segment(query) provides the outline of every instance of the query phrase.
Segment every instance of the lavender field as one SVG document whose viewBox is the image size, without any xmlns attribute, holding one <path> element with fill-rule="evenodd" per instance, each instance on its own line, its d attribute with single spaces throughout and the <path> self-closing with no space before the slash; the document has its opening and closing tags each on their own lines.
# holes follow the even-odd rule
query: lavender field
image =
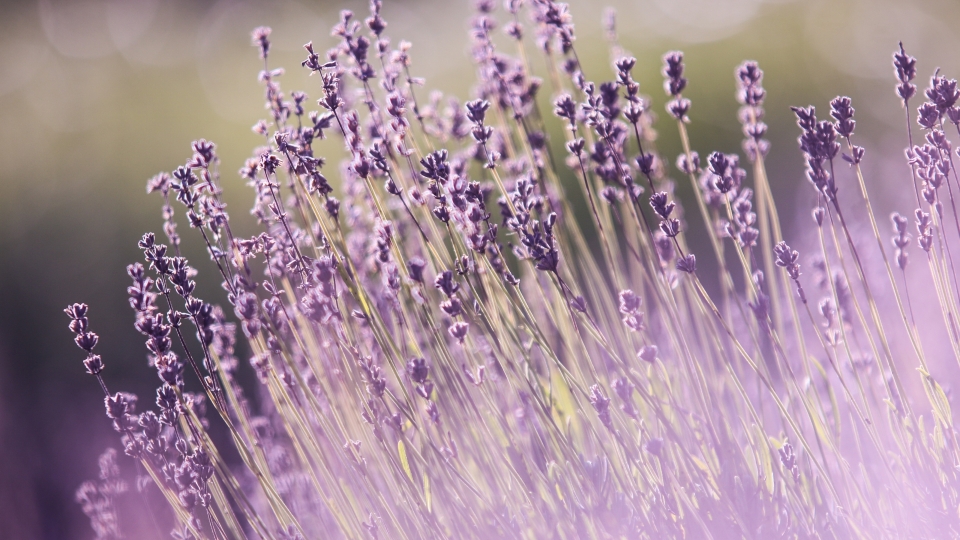
<svg viewBox="0 0 960 540">
<path fill-rule="evenodd" d="M 266 3 L 52 2 L 7 5 L 0 41 L 0 116 L 5 122 L 0 193 L 0 536 L 7 538 L 452 538 L 960 538 L 960 444 L 952 413 L 960 369 L 960 213 L 960 93 L 951 24 L 960 9 L 948 3 L 709 2 L 561 3 L 552 0 L 326 4 Z"/>
</svg>

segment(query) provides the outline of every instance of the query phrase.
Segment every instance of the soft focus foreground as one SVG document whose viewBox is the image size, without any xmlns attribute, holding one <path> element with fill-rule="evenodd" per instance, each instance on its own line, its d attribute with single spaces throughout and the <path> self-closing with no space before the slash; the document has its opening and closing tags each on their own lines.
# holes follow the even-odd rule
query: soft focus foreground
<svg viewBox="0 0 960 540">
<path fill-rule="evenodd" d="M 743 135 L 742 155 L 691 151 L 687 123 L 696 142 L 696 106 L 687 101 L 682 54 L 664 56 L 666 100 L 641 95 L 611 23 L 606 24 L 612 72 L 580 65 L 570 21 L 559 4 L 533 3 L 515 16 L 507 10 L 472 21 L 478 100 L 463 104 L 435 98 L 414 79 L 403 43 L 380 47 L 381 19 L 341 21 L 334 56 L 311 48 L 302 68 L 316 74 L 303 93 L 281 93 L 265 28 L 256 32 L 270 117 L 254 128 L 265 141 L 241 172 L 254 189 L 261 234 L 234 234 L 224 212 L 217 147 L 198 140 L 186 165 L 149 181 L 165 200 L 163 231 L 141 240 L 146 266 L 130 266 L 130 300 L 152 364 L 164 384 L 153 399 L 111 393 L 111 357 L 104 372 L 84 305 L 67 309 L 87 366 L 107 395 L 107 410 L 137 466 L 110 452 L 101 457 L 101 480 L 83 486 L 77 496 L 100 536 L 162 534 L 132 530 L 143 524 L 190 537 L 313 537 L 338 531 L 345 537 L 809 537 L 929 537 L 956 535 L 955 447 L 949 399 L 936 380 L 955 376 L 957 286 L 949 247 L 959 233 L 950 186 L 958 187 L 945 128 L 956 130 L 956 84 L 939 78 L 907 108 L 923 129 L 908 163 L 901 160 L 896 174 L 920 207 L 915 226 L 895 217 L 893 249 L 887 250 L 892 225 L 870 207 L 859 162 L 871 159 L 855 146 L 850 101 L 833 100 L 829 122 L 818 122 L 810 109 L 796 109 L 816 209 L 808 231 L 782 234 L 766 174 L 762 73 L 748 62 L 735 71 Z M 213 261 L 201 282 L 224 282 L 230 314 L 249 341 L 236 345 L 225 311 L 200 300 L 174 222 L 199 229 L 184 237 L 185 254 L 205 246 Z M 913 61 L 901 51 L 897 67 L 903 101 L 913 97 Z M 658 111 L 681 152 L 676 162 L 656 149 L 670 146 L 651 129 Z M 801 260 L 781 239 L 815 239 Z M 686 214 L 675 197 L 671 175 L 686 194 Z M 262 385 L 238 382 L 250 365 Z"/>
</svg>

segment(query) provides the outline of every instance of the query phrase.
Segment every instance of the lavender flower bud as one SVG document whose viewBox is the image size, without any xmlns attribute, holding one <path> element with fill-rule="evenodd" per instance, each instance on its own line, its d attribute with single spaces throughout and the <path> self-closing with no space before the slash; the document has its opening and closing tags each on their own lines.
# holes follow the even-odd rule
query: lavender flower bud
<svg viewBox="0 0 960 540">
<path fill-rule="evenodd" d="M 908 263 L 908 257 L 905 251 L 906 247 L 910 244 L 911 238 L 907 230 L 907 225 L 908 219 L 897 213 L 893 213 L 891 217 L 896 233 L 892 238 L 892 242 L 896 248 L 895 254 L 898 267 L 903 271 Z"/>
<path fill-rule="evenodd" d="M 271 28 L 265 26 L 261 26 L 254 29 L 251 36 L 252 45 L 259 47 L 260 59 L 266 59 L 269 53 L 270 45 L 269 37 L 271 33 Z"/>
<path fill-rule="evenodd" d="M 636 313 L 639 309 L 642 303 L 642 299 L 631 290 L 627 289 L 619 292 L 619 311 L 623 314 L 627 315 Z"/>
<path fill-rule="evenodd" d="M 90 332 L 76 334 L 75 342 L 78 347 L 89 353 L 91 353 L 93 349 L 99 341 L 97 334 Z"/>
<path fill-rule="evenodd" d="M 445 294 L 448 298 L 453 296 L 460 288 L 459 284 L 454 280 L 452 271 L 446 270 L 437 275 L 435 279 L 434 286 Z"/>
<path fill-rule="evenodd" d="M 854 145 L 851 149 L 851 154 L 849 155 L 845 153 L 841 156 L 847 162 L 855 165 L 861 163 L 865 154 L 865 149 L 862 147 Z"/>
<path fill-rule="evenodd" d="M 948 119 L 956 126 L 960 126 L 960 110 L 957 106 L 953 106 L 946 111 Z"/>
<path fill-rule="evenodd" d="M 445 301 L 440 304 L 440 309 L 450 317 L 455 317 L 459 316 L 462 312 L 462 304 L 460 300 L 456 297 L 451 297 Z"/>
<path fill-rule="evenodd" d="M 424 358 L 414 358 L 409 360 L 406 367 L 406 371 L 409 378 L 416 384 L 422 384 L 426 381 L 429 374 L 429 369 Z"/>
<path fill-rule="evenodd" d="M 664 55 L 663 60 L 663 67 L 661 73 L 665 77 L 664 88 L 667 94 L 674 97 L 679 96 L 686 87 L 687 81 L 683 76 L 684 67 L 683 62 L 683 53 L 678 51 L 671 51 Z"/>
<path fill-rule="evenodd" d="M 960 97 L 960 92 L 957 88 L 957 80 L 953 79 L 949 79 L 935 75 L 931 80 L 930 86 L 925 92 L 926 97 L 934 103 L 941 115 L 947 112 L 950 108 L 954 106 Z"/>
<path fill-rule="evenodd" d="M 898 213 L 894 212 L 891 216 L 891 221 L 893 222 L 894 228 L 898 235 L 892 238 L 893 243 L 896 247 L 901 249 L 909 245 L 909 235 L 907 232 L 907 219 Z"/>
<path fill-rule="evenodd" d="M 687 116 L 691 103 L 687 98 L 677 98 L 668 102 L 665 109 L 676 119 L 685 123 L 689 122 L 689 118 Z"/>
<path fill-rule="evenodd" d="M 937 125 L 940 119 L 940 113 L 934 103 L 926 102 L 918 107 L 917 114 L 918 114 L 917 119 L 918 124 L 925 129 L 930 130 L 934 129 Z"/>
<path fill-rule="evenodd" d="M 358 153 L 350 164 L 351 170 L 360 178 L 365 178 L 368 176 L 370 168 L 370 162 L 366 157 Z"/>
<path fill-rule="evenodd" d="M 839 96 L 830 102 L 831 108 L 831 116 L 836 120 L 835 127 L 838 134 L 845 138 L 849 138 L 853 133 L 856 123 L 853 119 L 854 109 L 851 105 L 851 98 L 843 96 Z"/>
<path fill-rule="evenodd" d="M 449 334 L 454 338 L 460 343 L 463 344 L 469 328 L 469 324 L 462 321 L 458 321 L 451 325 L 448 329 Z"/>
<path fill-rule="evenodd" d="M 86 314 L 88 310 L 88 305 L 81 303 L 73 303 L 63 310 L 72 320 L 78 320 L 86 318 Z"/>
<path fill-rule="evenodd" d="M 156 439 L 159 437 L 162 426 L 156 414 L 152 411 L 148 411 L 140 415 L 138 424 L 144 431 L 144 435 L 149 439 Z"/>
<path fill-rule="evenodd" d="M 572 97 L 568 94 L 563 94 L 554 101 L 554 114 L 561 118 L 567 119 L 571 125 L 575 124 L 576 118 L 576 105 Z"/>
<path fill-rule="evenodd" d="M 918 244 L 925 252 L 929 252 L 931 250 L 933 241 L 932 230 L 932 220 L 930 214 L 917 209 L 915 213 L 916 217 L 916 224 L 918 232 Z"/>
<path fill-rule="evenodd" d="M 668 201 L 668 196 L 666 192 L 657 192 L 650 196 L 650 205 L 659 216 L 663 219 L 668 219 L 670 215 L 675 207 L 674 203 Z"/>
<path fill-rule="evenodd" d="M 168 385 L 164 385 L 157 389 L 156 394 L 157 394 L 156 401 L 157 406 L 162 410 L 173 409 L 175 408 L 178 402 L 174 388 Z"/>
<path fill-rule="evenodd" d="M 916 77 L 916 58 L 905 54 L 902 42 L 899 45 L 899 52 L 895 52 L 893 56 L 893 62 L 895 69 L 895 73 L 900 83 L 897 87 L 897 93 L 905 105 L 909 99 L 915 95 L 916 91 L 916 86 L 910 82 Z"/>
<path fill-rule="evenodd" d="M 791 279 L 797 280 L 800 274 L 799 264 L 797 262 L 799 255 L 798 251 L 792 249 L 783 240 L 774 246 L 774 252 L 777 258 L 775 263 L 786 270 Z"/>
<path fill-rule="evenodd" d="M 679 258 L 676 264 L 677 270 L 690 274 L 695 273 L 696 269 L 696 259 L 694 254 L 688 254 Z"/>
<path fill-rule="evenodd" d="M 736 68 L 735 74 L 738 85 L 737 99 L 741 104 L 753 107 L 756 112 L 763 112 L 759 108 L 765 96 L 765 91 L 761 85 L 763 73 L 756 62 L 750 61 L 746 61 Z"/>
<path fill-rule="evenodd" d="M 603 425 L 609 429 L 612 429 L 612 421 L 609 408 L 610 398 L 606 397 L 598 384 L 595 384 L 590 387 L 589 401 L 597 413 L 598 417 Z"/>
<path fill-rule="evenodd" d="M 624 117 L 634 126 L 639 123 L 644 111 L 644 105 L 640 102 L 631 102 L 624 108 Z"/>
<path fill-rule="evenodd" d="M 424 277 L 423 273 L 427 263 L 421 257 L 414 257 L 407 261 L 407 265 L 411 281 L 412 280 L 419 283 L 424 283 Z"/>
<path fill-rule="evenodd" d="M 335 220 L 339 217 L 340 204 L 339 200 L 333 197 L 329 197 L 326 201 L 325 208 L 328 214 Z"/>
<path fill-rule="evenodd" d="M 667 237 L 672 238 L 676 237 L 680 231 L 680 225 L 679 220 L 675 219 L 666 219 L 661 221 L 659 225 L 659 230 L 664 233 Z"/>
<path fill-rule="evenodd" d="M 636 163 L 638 168 L 644 175 L 649 176 L 654 172 L 655 155 L 651 153 L 641 153 L 636 159 Z"/>
<path fill-rule="evenodd" d="M 621 302 L 621 312 L 623 312 L 622 321 L 626 327 L 635 332 L 641 332 L 644 328 L 644 317 L 643 313 L 639 313 L 636 308 L 635 308 L 630 311 L 624 312 L 624 309 L 630 309 L 629 307 L 625 307 L 622 300 Z M 639 297 L 635 297 L 637 309 L 639 306 Z"/>
<path fill-rule="evenodd" d="M 894 52 L 894 63 L 897 78 L 902 82 L 910 82 L 916 77 L 916 58 L 910 56 L 905 53 L 902 41 L 899 44 L 899 52 Z"/>
<path fill-rule="evenodd" d="M 106 396 L 104 399 L 105 408 L 107 417 L 114 420 L 119 419 L 129 412 L 130 408 L 130 404 L 127 395 L 122 393 L 117 393 L 112 396 Z"/>
<path fill-rule="evenodd" d="M 796 460 L 796 455 L 793 447 L 787 440 L 782 447 L 778 451 L 781 463 L 784 468 L 785 469 L 790 472 L 795 481 L 799 481 L 800 475 Z"/>
<path fill-rule="evenodd" d="M 676 165 L 679 170 L 689 175 L 698 172 L 700 168 L 700 159 L 697 152 L 693 151 L 690 155 L 689 160 L 687 154 L 680 154 L 677 159 Z"/>
<path fill-rule="evenodd" d="M 100 356 L 91 354 L 83 362 L 85 367 L 88 374 L 94 375 L 98 375 L 102 372 L 104 368 L 104 364 Z"/>
<path fill-rule="evenodd" d="M 575 156 L 579 156 L 582 152 L 584 148 L 585 144 L 585 140 L 582 138 L 578 138 L 571 141 L 566 144 L 566 148 L 571 154 Z"/>
<path fill-rule="evenodd" d="M 473 100 L 465 104 L 467 111 L 467 118 L 476 125 L 483 125 L 486 112 L 491 104 L 484 100 Z"/>
</svg>

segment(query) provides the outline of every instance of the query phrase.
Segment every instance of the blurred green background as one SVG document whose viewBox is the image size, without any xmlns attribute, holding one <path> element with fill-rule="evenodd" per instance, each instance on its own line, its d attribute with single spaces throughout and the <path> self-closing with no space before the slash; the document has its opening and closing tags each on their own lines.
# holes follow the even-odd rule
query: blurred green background
<svg viewBox="0 0 960 540">
<path fill-rule="evenodd" d="M 366 13 L 364 2 L 104 0 L 42 0 L 38 2 L 1 2 L 0 14 L 0 538 L 93 538 L 72 494 L 81 481 L 97 476 L 96 457 L 105 447 L 119 444 L 103 414 L 102 395 L 94 380 L 83 373 L 81 352 L 73 346 L 61 309 L 74 300 L 88 302 L 112 389 L 137 392 L 149 403 L 156 377 L 150 370 L 126 300 L 124 266 L 140 257 L 135 243 L 145 230 L 160 230 L 159 199 L 145 195 L 145 180 L 161 170 L 169 171 L 188 158 L 190 141 L 203 137 L 218 143 L 230 211 L 241 231 L 252 231 L 248 210 L 252 194 L 234 173 L 260 140 L 248 129 L 263 115 L 262 90 L 255 78 L 260 64 L 248 34 L 258 24 L 274 28 L 272 65 L 287 67 L 283 88 L 319 94 L 318 82 L 301 70 L 302 44 L 312 39 L 322 51 L 334 44 L 328 33 L 341 8 Z M 600 22 L 604 7 L 616 7 L 622 46 L 639 59 L 635 74 L 659 114 L 663 107 L 659 57 L 669 49 L 686 51 L 693 143 L 702 156 L 713 150 L 739 152 L 741 136 L 736 117 L 733 70 L 744 59 L 756 59 L 764 70 L 771 143 L 770 172 L 786 227 L 802 237 L 814 196 L 804 178 L 790 105 L 816 104 L 825 117 L 828 100 L 838 94 L 852 95 L 857 109 L 859 143 L 868 148 L 866 168 L 882 216 L 907 192 L 903 116 L 893 91 L 891 54 L 900 39 L 919 60 L 920 87 L 938 65 L 951 78 L 960 73 L 959 38 L 952 30 L 960 19 L 959 3 L 945 0 L 902 2 L 891 0 L 692 0 L 572 1 L 578 49 L 590 79 L 599 82 L 613 77 Z M 413 74 L 427 79 L 427 87 L 468 99 L 475 71 L 469 56 L 470 1 L 384 1 L 389 37 L 412 41 Z M 675 128 L 666 120 L 658 125 L 660 150 L 671 164 L 679 151 Z M 196 245 L 186 251 L 203 273 L 211 270 Z M 202 294 L 217 297 L 217 285 L 201 274 Z M 541 98 L 552 99 L 546 86 Z"/>
</svg>

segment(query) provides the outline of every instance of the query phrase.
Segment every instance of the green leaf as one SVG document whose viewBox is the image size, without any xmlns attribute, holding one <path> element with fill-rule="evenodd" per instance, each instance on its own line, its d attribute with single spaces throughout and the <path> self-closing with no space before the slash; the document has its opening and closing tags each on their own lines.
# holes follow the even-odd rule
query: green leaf
<svg viewBox="0 0 960 540">
<path fill-rule="evenodd" d="M 409 479 L 413 482 L 413 475 L 409 463 L 404 443 L 402 439 L 398 441 L 398 450 L 402 466 Z"/>
<path fill-rule="evenodd" d="M 425 501 L 426 507 L 428 512 L 432 512 L 432 495 L 431 493 L 429 476 L 424 471 L 423 478 L 423 484 Z"/>
</svg>

